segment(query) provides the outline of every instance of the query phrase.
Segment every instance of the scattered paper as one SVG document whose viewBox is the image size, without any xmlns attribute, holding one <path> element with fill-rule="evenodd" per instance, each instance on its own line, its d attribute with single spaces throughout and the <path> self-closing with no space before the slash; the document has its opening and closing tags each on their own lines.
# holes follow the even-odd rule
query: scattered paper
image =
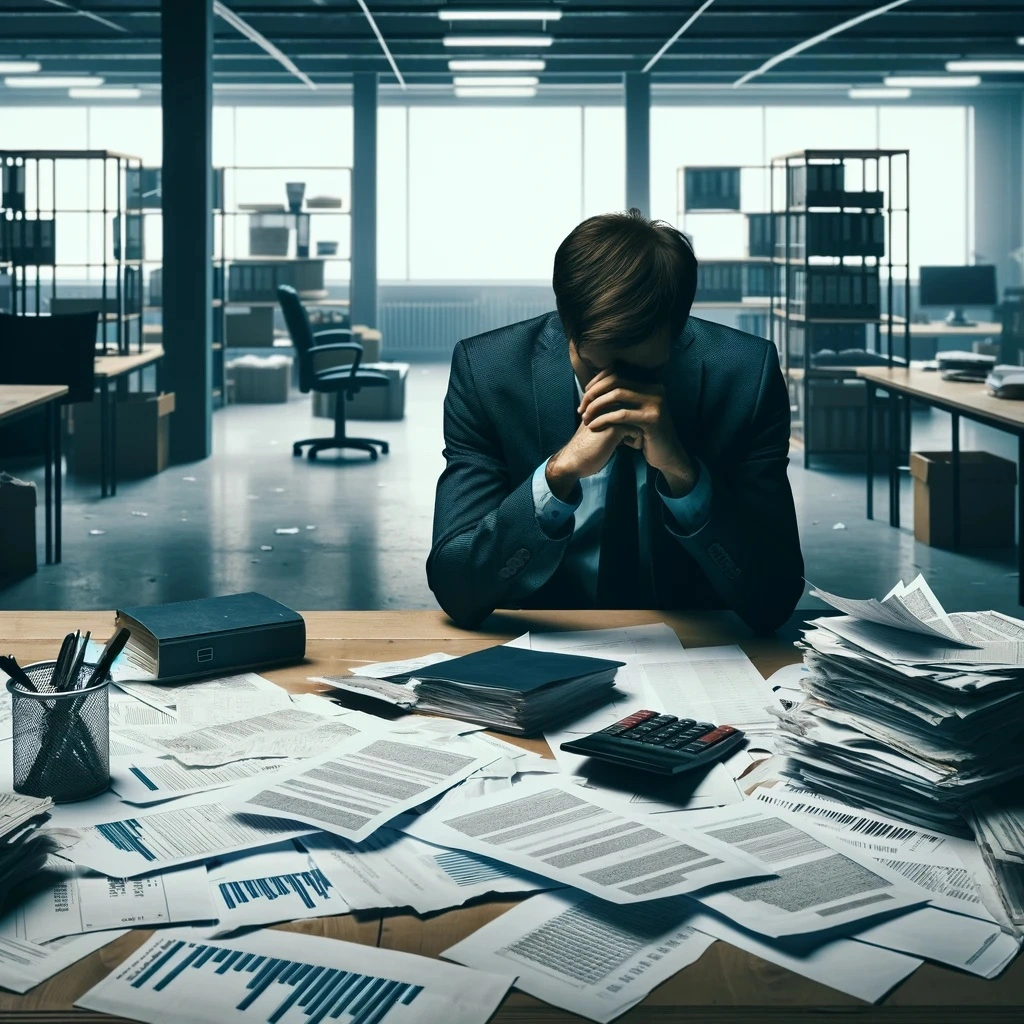
<svg viewBox="0 0 1024 1024">
<path fill-rule="evenodd" d="M 288 759 L 262 759 L 240 760 L 214 767 L 187 767 L 168 757 L 129 757 L 111 759 L 111 786 L 125 802 L 138 805 L 154 804 L 179 797 L 221 789 L 249 780 L 258 775 L 273 773 L 286 765 Z"/>
</svg>

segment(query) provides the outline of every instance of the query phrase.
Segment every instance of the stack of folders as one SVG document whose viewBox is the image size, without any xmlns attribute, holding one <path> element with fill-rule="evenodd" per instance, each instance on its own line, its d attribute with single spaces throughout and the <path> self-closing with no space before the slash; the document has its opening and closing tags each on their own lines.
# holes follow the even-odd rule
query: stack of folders
<svg viewBox="0 0 1024 1024">
<path fill-rule="evenodd" d="M 608 701 L 611 697 L 615 674 L 623 662 L 572 655 L 540 652 L 508 646 L 498 646 L 415 670 L 409 680 L 415 691 L 415 705 L 418 711 L 462 719 L 511 733 L 526 735 L 537 735 L 571 716 Z"/>
<path fill-rule="evenodd" d="M 13 896 L 18 886 L 38 873 L 51 852 L 57 849 L 52 839 L 37 832 L 38 826 L 46 820 L 53 803 L 49 798 L 38 798 L 12 793 L 0 793 L 0 913 L 8 896 Z"/>
<path fill-rule="evenodd" d="M 807 787 L 940 832 L 969 835 L 966 806 L 982 795 L 1024 775 L 1024 688 L 1024 622 L 993 612 L 946 613 L 920 576 L 909 587 L 901 583 L 883 600 L 851 601 L 818 591 L 812 592 L 844 614 L 812 621 L 802 640 L 808 672 L 802 683 L 807 699 L 782 717 L 782 749 L 790 758 L 788 769 Z"/>
<path fill-rule="evenodd" d="M 971 802 L 966 812 L 978 846 L 989 869 L 1004 907 L 1011 921 L 1016 925 L 1024 925 L 1024 798 L 1018 782 L 1012 782 Z"/>
</svg>

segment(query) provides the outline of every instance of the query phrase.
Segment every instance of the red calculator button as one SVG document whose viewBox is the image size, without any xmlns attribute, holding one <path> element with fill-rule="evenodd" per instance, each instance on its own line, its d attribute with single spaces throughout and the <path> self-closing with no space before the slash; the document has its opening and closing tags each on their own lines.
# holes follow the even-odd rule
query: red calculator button
<svg viewBox="0 0 1024 1024">
<path fill-rule="evenodd" d="M 736 732 L 735 728 L 730 726 L 720 726 L 713 731 L 697 738 L 695 742 L 705 746 L 711 745 L 724 739 Z"/>
</svg>

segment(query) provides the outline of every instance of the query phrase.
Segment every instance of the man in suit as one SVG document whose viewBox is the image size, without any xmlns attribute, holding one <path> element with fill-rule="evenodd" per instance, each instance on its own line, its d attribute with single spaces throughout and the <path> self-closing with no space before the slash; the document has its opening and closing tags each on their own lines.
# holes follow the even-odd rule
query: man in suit
<svg viewBox="0 0 1024 1024">
<path fill-rule="evenodd" d="M 787 475 L 790 417 L 788 395 L 773 343 L 689 315 L 696 288 L 697 261 L 683 234 L 632 210 L 586 219 L 563 242 L 555 255 L 553 281 L 557 311 L 462 341 L 455 348 L 444 412 L 445 468 L 437 484 L 432 547 L 427 563 L 428 582 L 442 607 L 460 627 L 475 628 L 497 607 L 733 609 L 754 629 L 768 632 L 787 620 L 803 590 L 803 567 L 792 495 Z"/>
</svg>

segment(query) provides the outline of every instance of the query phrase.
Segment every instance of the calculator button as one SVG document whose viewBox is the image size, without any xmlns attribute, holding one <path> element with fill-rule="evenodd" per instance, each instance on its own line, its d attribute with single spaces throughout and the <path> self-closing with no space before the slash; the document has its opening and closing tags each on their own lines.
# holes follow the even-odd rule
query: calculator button
<svg viewBox="0 0 1024 1024">
<path fill-rule="evenodd" d="M 705 748 L 723 740 L 732 735 L 736 730 L 730 726 L 722 726 L 703 736 L 696 742 Z"/>
<path fill-rule="evenodd" d="M 689 728 L 695 725 L 695 720 L 686 718 L 678 721 L 678 726 L 685 728 Z"/>
<path fill-rule="evenodd" d="M 714 723 L 704 722 L 698 722 L 694 724 L 693 728 L 701 733 L 709 733 L 717 729 Z"/>
</svg>

